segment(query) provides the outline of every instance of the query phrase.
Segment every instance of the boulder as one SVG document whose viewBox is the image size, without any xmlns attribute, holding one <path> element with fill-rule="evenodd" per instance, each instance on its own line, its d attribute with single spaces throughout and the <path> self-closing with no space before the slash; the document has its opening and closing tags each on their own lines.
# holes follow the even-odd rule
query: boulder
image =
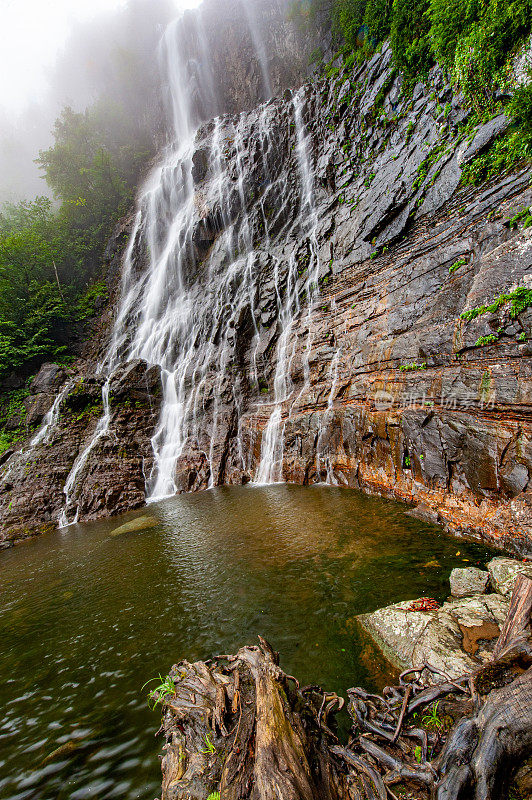
<svg viewBox="0 0 532 800">
<path fill-rule="evenodd" d="M 30 390 L 32 394 L 49 393 L 55 393 L 65 381 L 66 375 L 64 368 L 54 363 L 46 363 L 41 366 L 39 371 L 30 383 Z"/>
<path fill-rule="evenodd" d="M 403 601 L 367 614 L 359 615 L 358 619 L 364 629 L 371 635 L 386 657 L 392 664 L 400 669 L 406 669 L 412 666 L 414 648 L 428 624 L 437 615 L 438 611 L 420 611 L 410 610 L 413 601 Z"/>
<path fill-rule="evenodd" d="M 480 127 L 477 131 L 471 143 L 463 155 L 462 159 L 462 163 L 467 163 L 489 146 L 496 138 L 506 131 L 511 121 L 505 115 L 501 114 Z"/>
<path fill-rule="evenodd" d="M 505 619 L 509 606 L 509 601 L 496 594 L 456 599 L 444 604 L 425 627 L 414 645 L 412 653 L 412 666 L 419 666 L 426 663 L 455 679 L 492 659 L 492 651 Z"/>
<path fill-rule="evenodd" d="M 40 424 L 53 404 L 55 397 L 50 394 L 40 393 L 35 395 L 31 395 L 24 400 L 24 405 L 26 409 L 26 425 L 29 427 L 33 427 Z"/>
<path fill-rule="evenodd" d="M 489 572 L 472 567 L 467 568 L 456 568 L 452 570 L 450 578 L 451 593 L 453 597 L 460 598 L 478 594 L 483 594 L 486 590 L 489 579 Z"/>
<path fill-rule="evenodd" d="M 126 400 L 144 402 L 149 403 L 151 397 L 160 391 L 160 368 L 156 366 L 150 366 L 144 361 L 140 359 L 126 363 L 118 368 L 111 378 L 110 393 L 118 402 Z"/>
<path fill-rule="evenodd" d="M 502 557 L 496 557 L 491 560 L 487 566 L 492 586 L 495 591 L 503 595 L 508 596 L 511 594 L 516 577 L 521 573 L 532 579 L 532 562 L 521 562 L 514 559 Z"/>
<path fill-rule="evenodd" d="M 418 606 L 418 601 L 405 601 L 358 617 L 362 626 L 372 637 L 390 662 L 401 669 L 407 669 L 428 664 L 452 678 L 456 678 L 474 669 L 489 660 L 509 608 L 509 600 L 497 594 L 492 594 L 451 600 L 437 610 L 425 611 L 409 610 Z"/>
</svg>

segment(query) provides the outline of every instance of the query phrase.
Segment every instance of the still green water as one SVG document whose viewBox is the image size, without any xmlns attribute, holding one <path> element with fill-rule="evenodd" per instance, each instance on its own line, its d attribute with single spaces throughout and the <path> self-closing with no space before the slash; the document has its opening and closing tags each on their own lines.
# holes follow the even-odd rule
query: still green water
<svg viewBox="0 0 532 800">
<path fill-rule="evenodd" d="M 74 526 L 0 553 L 0 799 L 9 800 L 106 800 L 111 798 L 152 800 L 160 793 L 159 753 L 163 741 L 154 738 L 161 714 L 148 709 L 142 684 L 180 659 L 203 659 L 254 642 L 260 632 L 281 652 L 282 667 L 305 683 L 319 683 L 338 692 L 358 683 L 374 689 L 387 677 L 353 623 L 355 615 L 399 600 L 428 595 L 443 600 L 447 595 L 450 569 L 464 565 L 463 559 L 484 563 L 490 554 L 485 548 L 448 538 L 440 529 L 409 518 L 403 505 L 364 496 L 350 488 L 280 486 L 221 489 L 173 498 L 117 520 Z M 144 531 L 115 536 L 111 533 L 124 522 L 146 514 L 157 517 L 158 524 Z"/>
</svg>

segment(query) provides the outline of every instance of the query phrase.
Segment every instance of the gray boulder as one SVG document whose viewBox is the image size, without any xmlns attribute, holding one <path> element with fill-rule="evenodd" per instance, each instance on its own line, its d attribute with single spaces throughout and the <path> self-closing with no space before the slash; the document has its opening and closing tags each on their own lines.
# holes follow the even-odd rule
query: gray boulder
<svg viewBox="0 0 532 800">
<path fill-rule="evenodd" d="M 435 611 L 411 611 L 412 601 L 401 602 L 358 617 L 362 626 L 371 636 L 391 663 L 403 670 L 428 664 L 452 678 L 456 678 L 477 668 L 491 659 L 494 646 L 508 612 L 509 600 L 498 594 L 490 594 L 451 600 Z"/>
<path fill-rule="evenodd" d="M 489 572 L 472 567 L 467 568 L 456 568 L 452 570 L 450 578 L 451 593 L 453 597 L 458 598 L 467 597 L 473 595 L 482 594 L 486 591 L 489 579 Z"/>
<path fill-rule="evenodd" d="M 507 596 L 511 594 L 516 577 L 521 573 L 532 579 L 532 562 L 521 562 L 514 559 L 502 557 L 496 557 L 491 560 L 487 566 L 493 589 L 499 593 Z"/>
<path fill-rule="evenodd" d="M 47 393 L 53 393 L 59 389 L 64 382 L 66 377 L 66 373 L 63 367 L 54 363 L 46 363 L 41 366 L 39 371 L 30 383 L 30 390 L 32 394 Z"/>
<path fill-rule="evenodd" d="M 480 127 L 477 131 L 471 143 L 465 152 L 462 157 L 462 163 L 467 163 L 486 148 L 499 136 L 506 131 L 510 123 L 509 118 L 501 114 Z"/>
<path fill-rule="evenodd" d="M 403 601 L 367 614 L 359 615 L 358 619 L 364 629 L 369 633 L 391 663 L 399 669 L 406 669 L 412 666 L 413 653 L 416 644 L 430 621 L 437 615 L 438 611 L 409 611 L 413 601 Z"/>
<path fill-rule="evenodd" d="M 412 666 L 419 666 L 426 663 L 443 672 L 451 678 L 456 678 L 477 668 L 491 659 L 493 649 L 507 614 L 509 602 L 499 595 L 493 594 L 458 599 L 445 603 L 426 627 L 414 645 L 412 656 Z"/>
</svg>

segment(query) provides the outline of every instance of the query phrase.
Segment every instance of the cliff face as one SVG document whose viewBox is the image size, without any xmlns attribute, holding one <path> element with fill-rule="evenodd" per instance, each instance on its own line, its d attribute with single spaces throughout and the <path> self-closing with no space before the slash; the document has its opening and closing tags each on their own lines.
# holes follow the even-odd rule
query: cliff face
<svg viewBox="0 0 532 800">
<path fill-rule="evenodd" d="M 184 443 L 171 466 L 176 489 L 186 491 L 259 479 L 345 484 L 416 504 L 418 513 L 455 530 L 521 553 L 532 552 L 532 451 L 530 310 L 523 292 L 532 288 L 532 230 L 513 218 L 532 203 L 529 169 L 502 176 L 479 188 L 459 186 L 464 166 L 506 128 L 506 119 L 498 118 L 466 137 L 462 129 L 468 115 L 437 68 L 405 98 L 386 48 L 362 68 L 315 82 L 255 109 L 202 126 L 195 139 L 193 162 L 195 213 L 186 273 L 187 298 L 198 321 L 181 375 L 187 404 L 180 430 Z M 167 372 L 138 359 L 129 364 L 126 343 L 118 349 L 122 362 L 109 382 L 109 416 L 102 434 L 101 387 L 107 375 L 93 375 L 94 365 L 87 362 L 66 387 L 44 439 L 6 462 L 2 479 L 2 538 L 7 542 L 31 533 L 34 525 L 55 524 L 65 503 L 64 486 L 85 448 L 92 448 L 77 475 L 68 502 L 82 521 L 144 503 L 157 451 Z M 141 227 L 133 244 L 133 270 L 145 275 L 146 236 Z M 52 404 L 60 380 L 57 376 L 35 395 L 43 409 Z M 124 319 L 133 329 L 136 317 L 131 309 Z M 221 166 L 213 168 L 214 141 Z M 464 312 L 491 307 L 463 318 Z"/>
</svg>

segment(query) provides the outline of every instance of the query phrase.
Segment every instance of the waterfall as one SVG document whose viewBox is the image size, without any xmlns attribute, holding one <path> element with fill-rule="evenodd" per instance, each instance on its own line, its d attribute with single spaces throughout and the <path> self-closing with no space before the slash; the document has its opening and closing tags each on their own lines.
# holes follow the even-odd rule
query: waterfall
<svg viewBox="0 0 532 800">
<path fill-rule="evenodd" d="M 76 460 L 64 486 L 65 505 L 61 513 L 60 526 L 77 521 L 80 512 L 76 499 L 76 486 L 97 443 L 108 434 L 111 416 L 109 397 L 109 379 L 120 363 L 138 359 L 161 368 L 162 394 L 160 417 L 152 439 L 153 467 L 146 477 L 146 497 L 150 502 L 176 493 L 176 466 L 186 444 L 195 446 L 208 465 L 210 487 L 217 482 L 215 453 L 221 410 L 220 398 L 227 389 L 227 373 L 233 360 L 234 332 L 237 322 L 256 290 L 253 247 L 244 162 L 245 143 L 241 122 L 219 116 L 210 57 L 201 9 L 172 22 L 163 34 L 159 57 L 167 79 L 166 95 L 175 137 L 140 192 L 134 225 L 124 260 L 119 308 L 107 353 L 98 371 L 106 377 L 102 394 L 105 411 L 90 442 Z M 265 95 L 271 95 L 265 47 L 252 8 L 245 15 L 261 69 Z M 207 182 L 198 189 L 195 173 L 197 153 L 203 157 Z M 208 407 L 212 414 L 209 447 L 205 448 L 204 416 Z M 230 387 L 236 408 L 241 406 L 242 390 L 237 381 Z M 236 193 L 228 150 L 237 166 Z M 138 251 L 144 252 L 146 263 L 139 276 Z M 202 122 L 213 119 L 211 132 L 204 132 Z M 201 269 L 206 281 L 195 280 L 195 270 Z M 261 125 L 267 127 L 268 113 L 264 108 Z M 207 255 L 204 261 L 201 254 L 204 240 Z M 241 438 L 239 445 L 243 464 L 244 458 Z M 259 331 L 253 318 L 256 340 Z"/>
<path fill-rule="evenodd" d="M 263 85 L 264 99 L 267 100 L 272 97 L 272 90 L 266 49 L 259 28 L 255 10 L 253 4 L 243 0 L 242 5 L 247 22 L 252 38 L 254 48 L 259 60 Z"/>
<path fill-rule="evenodd" d="M 272 401 L 259 404 L 269 411 L 255 481 L 266 484 L 282 479 L 284 421 L 310 384 L 308 360 L 313 339 L 309 325 L 303 360 L 304 386 L 295 394 L 291 371 L 298 341 L 294 324 L 303 316 L 308 321 L 318 293 L 319 258 L 316 237 L 317 218 L 308 132 L 304 122 L 305 90 L 293 95 L 292 122 L 294 146 L 288 173 L 279 167 L 276 106 L 268 103 L 258 109 L 251 128 L 248 114 L 222 116 L 201 8 L 171 23 L 161 39 L 159 58 L 167 78 L 165 91 L 174 137 L 139 193 L 135 219 L 124 258 L 119 306 L 107 352 L 97 370 L 103 378 L 103 414 L 88 444 L 77 457 L 64 486 L 65 502 L 59 521 L 63 527 L 79 520 L 81 485 L 98 443 L 109 435 L 112 415 L 109 392 L 112 375 L 121 364 L 138 359 L 160 368 L 162 391 L 159 418 L 152 437 L 153 465 L 145 476 L 147 502 L 175 494 L 181 487 L 178 481 L 180 458 L 195 458 L 205 487 L 224 481 L 222 446 L 230 438 L 243 471 L 247 467 L 242 425 L 247 387 L 245 374 L 237 368 L 239 329 L 245 319 L 249 336 L 250 376 L 258 386 L 261 337 L 258 306 L 262 273 L 272 275 L 278 330 Z M 271 94 L 267 54 L 254 11 L 245 4 L 249 34 L 261 72 L 265 97 Z M 297 245 L 286 259 L 270 253 L 270 227 L 278 234 L 287 223 Z M 296 253 L 299 246 L 307 249 L 303 274 Z M 255 243 L 255 231 L 261 230 L 261 247 Z"/>
<path fill-rule="evenodd" d="M 299 222 L 302 229 L 308 235 L 309 255 L 304 286 L 300 286 L 298 266 L 295 253 L 291 255 L 284 301 L 281 295 L 278 271 L 276 266 L 275 277 L 280 333 L 277 345 L 274 381 L 274 400 L 273 407 L 262 437 L 261 456 L 255 480 L 259 484 L 268 484 L 282 481 L 285 421 L 283 417 L 283 408 L 291 399 L 293 392 L 291 369 L 297 342 L 293 335 L 293 328 L 302 310 L 300 297 L 306 297 L 306 316 L 309 323 L 313 304 L 318 292 L 319 262 L 316 233 L 318 219 L 314 199 L 314 182 L 309 153 L 309 138 L 303 119 L 304 89 L 295 94 L 293 102 L 293 113 L 296 136 L 296 147 L 298 170 L 301 187 L 300 216 Z M 304 361 L 304 384 L 300 392 L 291 405 L 290 411 L 309 386 L 310 374 L 308 361 L 312 344 L 311 329 L 309 324 Z"/>
<path fill-rule="evenodd" d="M 65 386 L 56 397 L 52 406 L 45 416 L 39 429 L 33 438 L 30 443 L 30 451 L 42 443 L 47 441 L 50 432 L 54 429 L 59 417 L 61 405 L 73 386 L 74 381 L 68 381 Z"/>
</svg>

